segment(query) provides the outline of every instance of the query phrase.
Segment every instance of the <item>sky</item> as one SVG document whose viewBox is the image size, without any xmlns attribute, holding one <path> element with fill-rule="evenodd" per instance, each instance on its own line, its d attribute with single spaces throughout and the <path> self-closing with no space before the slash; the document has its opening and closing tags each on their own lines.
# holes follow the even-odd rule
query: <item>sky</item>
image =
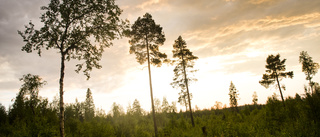
<svg viewBox="0 0 320 137">
<path fill-rule="evenodd" d="M 187 43 L 187 47 L 192 51 L 194 55 L 199 57 L 194 66 L 199 71 L 194 74 L 198 81 L 191 84 L 189 90 L 193 94 L 192 107 L 196 106 L 201 109 L 209 109 L 218 101 L 229 106 L 229 88 L 231 80 L 239 92 L 239 105 L 251 104 L 254 91 L 258 94 L 258 103 L 265 104 L 268 97 L 274 94 L 281 95 L 276 87 L 272 86 L 267 89 L 259 84 L 265 69 L 266 59 L 268 55 L 280 53 L 282 59 L 287 59 L 286 64 L 287 71 L 294 71 L 294 79 L 284 79 L 280 82 L 286 86 L 285 97 L 304 94 L 304 87 L 307 83 L 299 61 L 299 55 L 301 51 L 307 51 L 314 61 L 320 63 L 320 1 L 316 0 L 195 0 L 120 0 L 116 2 L 123 11 L 121 18 L 127 19 L 132 23 L 147 12 L 151 14 L 156 23 L 163 27 L 166 39 L 164 45 L 160 46 L 160 51 L 166 53 L 171 59 L 174 40 L 181 36 Z M 24 75 L 30 73 L 41 77 L 48 83 L 40 91 L 40 96 L 47 98 L 50 102 L 59 93 L 60 58 L 57 50 L 44 50 L 40 58 L 36 52 L 28 53 L 21 51 L 24 42 L 16 30 L 24 30 L 24 26 L 31 20 L 37 28 L 43 26 L 39 18 L 42 12 L 39 7 L 49 4 L 47 0 L 0 0 L 0 103 L 7 108 L 12 104 L 22 84 L 19 80 Z M 125 109 L 137 98 L 145 111 L 151 111 L 151 103 L 148 79 L 147 64 L 141 65 L 136 61 L 134 54 L 129 54 L 129 48 L 128 37 L 113 41 L 114 45 L 106 49 L 100 62 L 102 69 L 93 69 L 90 80 L 86 80 L 86 76 L 81 73 L 77 74 L 75 70 L 76 61 L 67 62 L 64 87 L 65 93 L 64 98 L 66 103 L 74 103 L 76 98 L 80 101 L 84 101 L 87 88 L 91 89 L 96 107 L 103 109 L 108 113 L 114 101 Z M 165 64 L 161 67 L 151 67 L 154 98 L 162 100 L 164 96 L 170 102 L 178 100 L 179 89 L 172 88 L 173 67 Z M 316 82 L 320 82 L 320 73 L 312 79 Z M 185 109 L 177 103 L 178 109 Z"/>
</svg>

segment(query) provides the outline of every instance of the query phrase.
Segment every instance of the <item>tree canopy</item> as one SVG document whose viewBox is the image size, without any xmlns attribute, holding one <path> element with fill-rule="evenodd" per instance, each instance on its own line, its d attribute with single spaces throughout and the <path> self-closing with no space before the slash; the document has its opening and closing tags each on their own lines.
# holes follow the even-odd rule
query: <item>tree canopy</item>
<svg viewBox="0 0 320 137">
<path fill-rule="evenodd" d="M 238 108 L 238 103 L 239 95 L 238 91 L 239 92 L 236 88 L 232 81 L 231 81 L 229 89 L 229 95 L 228 93 L 230 102 L 230 107 L 236 110 L 238 109 L 237 106 Z"/>
<path fill-rule="evenodd" d="M 172 61 L 172 63 L 176 65 L 176 66 L 173 71 L 174 71 L 174 76 L 173 81 L 174 82 L 170 83 L 173 87 L 178 87 L 182 90 L 179 94 L 179 103 L 186 105 L 188 104 L 192 123 L 193 126 L 195 126 L 192 113 L 191 103 L 191 99 L 188 85 L 191 81 L 195 81 L 198 79 L 194 78 L 191 78 L 190 75 L 188 77 L 187 73 L 190 74 L 197 71 L 198 70 L 193 69 L 194 64 L 194 60 L 198 59 L 198 57 L 193 55 L 193 53 L 187 48 L 185 40 L 184 41 L 180 35 L 173 45 L 173 51 L 172 49 L 173 54 L 173 58 L 177 58 L 178 59 Z"/>
<path fill-rule="evenodd" d="M 124 30 L 126 26 L 126 22 L 121 20 L 119 17 L 122 12 L 122 10 L 116 5 L 114 0 L 88 0 L 84 1 L 76 0 L 51 0 L 48 6 L 42 6 L 41 9 L 45 12 L 40 16 L 43 26 L 39 29 L 35 29 L 34 24 L 30 21 L 28 25 L 25 26 L 25 31 L 17 31 L 22 37 L 26 45 L 22 47 L 22 50 L 28 52 L 37 51 L 40 57 L 43 49 L 57 49 L 64 58 L 65 60 L 76 59 L 86 61 L 83 63 L 77 64 L 77 72 L 81 71 L 83 65 L 87 65 L 83 71 L 88 78 L 90 77 L 89 71 L 91 71 L 93 67 L 98 68 L 102 66 L 98 63 L 101 59 L 104 48 L 108 47 L 112 45 L 112 41 L 122 35 L 122 30 Z"/>
<path fill-rule="evenodd" d="M 317 73 L 319 68 L 319 64 L 315 62 L 313 62 L 312 57 L 309 56 L 307 52 L 308 51 L 303 51 L 301 52 L 300 53 L 299 59 L 299 63 L 303 64 L 302 65 L 302 72 L 304 72 L 306 76 L 306 80 L 309 80 L 309 84 L 311 88 L 311 91 L 313 91 L 313 87 L 314 83 L 312 81 L 313 76 Z"/>
<path fill-rule="evenodd" d="M 266 60 L 267 65 L 265 66 L 266 68 L 266 72 L 263 76 L 261 81 L 259 81 L 260 84 L 266 88 L 268 88 L 268 87 L 276 82 L 280 92 L 283 103 L 284 106 L 284 100 L 283 95 L 281 90 L 280 81 L 284 78 L 293 78 L 293 71 L 286 72 L 285 73 L 286 69 L 285 65 L 286 59 L 280 60 L 280 54 L 275 55 L 277 56 L 271 55 L 269 55 Z"/>
<path fill-rule="evenodd" d="M 163 60 L 167 58 L 167 54 L 159 52 L 159 46 L 163 45 L 166 39 L 163 31 L 159 24 L 156 24 L 154 20 L 152 18 L 151 14 L 147 13 L 142 17 L 143 18 L 139 17 L 131 27 L 131 30 L 128 36 L 130 38 L 129 42 L 131 46 L 130 49 L 130 54 L 135 54 L 137 60 L 140 64 L 144 64 L 150 57 L 150 63 L 153 65 L 157 66 L 161 66 Z"/>
<path fill-rule="evenodd" d="M 155 115 L 152 86 L 151 75 L 151 71 L 150 64 L 160 67 L 161 66 L 163 61 L 166 61 L 167 56 L 165 53 L 161 53 L 159 50 L 159 46 L 163 45 L 165 38 L 164 32 L 162 31 L 162 27 L 159 26 L 161 25 L 156 24 L 154 20 L 152 18 L 151 14 L 147 13 L 142 17 L 144 18 L 139 17 L 131 27 L 131 29 L 127 35 L 130 38 L 129 43 L 131 45 L 129 53 L 131 54 L 135 53 L 137 61 L 142 65 L 143 64 L 147 61 L 148 62 L 149 82 L 150 92 L 152 107 L 154 123 L 155 136 L 157 136 L 157 129 Z"/>
<path fill-rule="evenodd" d="M 59 85 L 60 103 L 60 120 L 61 136 L 64 137 L 64 119 L 63 84 L 64 77 L 65 61 L 69 61 L 72 59 L 83 60 L 84 62 L 77 64 L 76 72 L 80 72 L 85 64 L 83 72 L 89 80 L 90 76 L 89 72 L 94 68 L 100 69 L 102 66 L 98 63 L 101 59 L 104 48 L 111 46 L 114 39 L 119 38 L 122 34 L 122 30 L 125 30 L 126 26 L 126 22 L 121 20 L 119 17 L 123 11 L 116 5 L 114 0 L 51 0 L 48 6 L 42 6 L 40 9 L 44 11 L 40 18 L 43 25 L 40 29 L 35 29 L 34 24 L 30 21 L 28 25 L 25 26 L 25 31 L 18 31 L 26 44 L 22 47 L 22 51 L 29 53 L 36 50 L 40 57 L 43 48 L 48 49 L 55 49 L 59 51 L 61 59 L 61 64 Z"/>
</svg>

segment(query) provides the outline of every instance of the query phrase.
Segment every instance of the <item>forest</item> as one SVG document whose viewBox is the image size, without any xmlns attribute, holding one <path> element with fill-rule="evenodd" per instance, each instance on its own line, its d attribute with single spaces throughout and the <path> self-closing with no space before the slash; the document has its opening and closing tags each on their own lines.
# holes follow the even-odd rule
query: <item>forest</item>
<svg viewBox="0 0 320 137">
<path fill-rule="evenodd" d="M 55 50 L 60 57 L 59 94 L 51 102 L 46 98 L 39 96 L 40 89 L 48 83 L 40 75 L 26 74 L 19 79 L 22 84 L 11 106 L 7 109 L 0 103 L 0 136 L 14 137 L 27 136 L 95 137 L 104 136 L 128 137 L 135 136 L 141 137 L 158 136 L 170 136 L 174 137 L 181 136 L 305 136 L 320 136 L 320 87 L 318 83 L 311 80 L 319 70 L 319 64 L 313 61 L 306 51 L 300 51 L 299 61 L 309 83 L 305 87 L 305 94 L 301 95 L 297 94 L 293 97 L 283 98 L 283 92 L 287 89 L 279 82 L 286 78 L 293 78 L 293 71 L 286 71 L 286 59 L 280 59 L 280 54 L 266 56 L 265 73 L 259 83 L 267 89 L 272 85 L 278 88 L 281 99 L 275 94 L 269 98 L 265 104 L 258 104 L 257 94 L 253 93 L 252 104 L 238 106 L 239 92 L 231 80 L 229 89 L 230 107 L 224 107 L 218 102 L 209 109 L 195 109 L 191 107 L 192 95 L 189 91 L 189 84 L 197 79 L 192 75 L 199 70 L 194 69 L 195 60 L 200 59 L 188 48 L 186 41 L 180 36 L 174 41 L 172 53 L 173 57 L 169 58 L 166 53 L 160 52 L 159 47 L 163 45 L 166 39 L 163 28 L 155 22 L 150 13 L 146 13 L 132 24 L 127 20 L 119 19 L 122 11 L 114 0 L 51 0 L 49 5 L 41 7 L 42 13 L 40 18 L 43 25 L 40 29 L 30 21 L 23 31 L 18 30 L 18 34 L 22 37 L 24 44 L 21 50 L 28 53 L 36 52 L 41 58 L 42 50 Z M 150 88 L 151 110 L 143 110 L 137 99 L 125 109 L 115 101 L 108 113 L 96 108 L 94 102 L 91 89 L 87 89 L 85 101 L 80 102 L 76 99 L 74 103 L 64 103 L 64 90 L 65 64 L 72 60 L 77 60 L 82 63 L 77 64 L 75 71 L 83 74 L 90 80 L 90 73 L 94 68 L 98 69 L 102 67 L 99 62 L 105 49 L 113 45 L 112 41 L 124 37 L 129 38 L 129 53 L 135 55 L 137 63 L 141 65 L 147 63 L 148 68 L 149 84 L 146 88 Z M 161 100 L 153 97 L 153 93 L 151 73 L 151 66 L 161 67 L 164 63 L 175 66 L 173 70 L 174 75 L 171 86 L 180 90 L 178 103 L 184 107 L 186 111 L 177 111 L 176 102 L 169 103 L 165 97 Z"/>
<path fill-rule="evenodd" d="M 195 127 L 192 126 L 189 113 L 182 111 L 178 112 L 175 107 L 175 104 L 169 104 L 164 97 L 162 103 L 159 102 L 156 108 L 156 118 L 158 125 L 158 136 L 222 136 L 320 136 L 320 118 L 320 89 L 318 86 L 313 94 L 308 92 L 302 96 L 298 96 L 285 98 L 285 108 L 276 95 L 269 98 L 266 104 L 249 104 L 242 106 L 238 106 L 237 109 L 227 108 L 223 108 L 217 104 L 209 110 L 193 110 Z M 65 128 L 66 136 L 83 137 L 116 136 L 120 137 L 124 136 L 128 137 L 133 136 L 145 137 L 154 136 L 152 114 L 148 111 L 142 109 L 138 100 L 135 100 L 126 110 L 121 106 L 116 103 L 113 103 L 111 111 L 106 114 L 101 110 L 95 108 L 90 90 L 88 88 L 85 101 L 66 104 L 65 113 Z M 0 136 L 12 136 L 16 137 L 23 136 L 59 136 L 59 106 L 57 98 L 50 102 L 45 98 L 34 96 L 27 96 L 20 90 L 16 98 L 14 103 L 7 113 L 5 108 L 1 104 L 0 115 Z"/>
</svg>

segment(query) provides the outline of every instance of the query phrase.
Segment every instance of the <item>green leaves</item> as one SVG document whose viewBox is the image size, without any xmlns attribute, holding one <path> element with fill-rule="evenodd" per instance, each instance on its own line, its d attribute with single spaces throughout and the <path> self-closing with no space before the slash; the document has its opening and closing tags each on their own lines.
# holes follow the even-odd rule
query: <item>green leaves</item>
<svg viewBox="0 0 320 137">
<path fill-rule="evenodd" d="M 302 72 L 304 72 L 306 76 L 306 80 L 311 80 L 316 73 L 317 73 L 319 68 L 319 64 L 314 62 L 313 63 L 312 57 L 309 56 L 307 52 L 308 51 L 303 51 L 301 52 L 300 53 L 299 59 L 299 63 L 303 64 L 302 65 Z"/>
<path fill-rule="evenodd" d="M 237 101 L 239 97 L 237 96 L 239 95 L 238 91 L 232 81 L 231 81 L 229 89 L 229 94 L 228 94 L 230 98 L 229 97 L 230 102 L 230 106 L 233 108 L 236 108 L 237 110 L 238 103 Z"/>
<path fill-rule="evenodd" d="M 36 50 L 40 57 L 42 48 L 46 48 L 48 50 L 52 48 L 57 49 L 61 55 L 68 61 L 72 59 L 84 60 L 84 62 L 77 65 L 77 73 L 81 70 L 85 64 L 85 68 L 83 71 L 87 78 L 91 78 L 89 72 L 94 68 L 101 68 L 100 62 L 104 48 L 112 46 L 112 42 L 111 41 L 122 36 L 122 32 L 128 28 L 128 21 L 124 21 L 118 18 L 123 11 L 115 4 L 114 0 L 73 0 L 69 1 L 61 0 L 51 0 L 50 5 L 41 7 L 44 12 L 40 18 L 43 25 L 39 30 L 34 29 L 34 25 L 31 21 L 28 26 L 25 26 L 26 30 L 18 32 L 26 43 L 21 49 L 29 53 Z"/>
<path fill-rule="evenodd" d="M 156 25 L 152 17 L 149 13 L 146 13 L 143 17 L 143 18 L 139 17 L 132 26 L 130 31 L 128 33 L 128 37 L 130 38 L 129 42 L 131 46 L 130 49 L 129 53 L 131 54 L 135 53 L 137 61 L 141 64 L 146 63 L 144 62 L 148 60 L 148 55 L 147 50 L 149 49 L 150 52 L 149 57 L 150 55 L 151 64 L 160 67 L 162 63 L 162 61 L 166 59 L 167 57 L 168 56 L 164 53 L 159 52 L 159 47 L 163 44 L 165 40 L 165 36 L 161 26 L 157 24 Z"/>
<path fill-rule="evenodd" d="M 269 85 L 273 84 L 275 81 L 275 79 L 272 79 L 270 75 L 264 74 L 263 75 L 262 79 L 264 80 L 259 81 L 260 84 L 266 88 L 269 88 Z"/>
<path fill-rule="evenodd" d="M 275 80 L 277 83 L 277 87 L 279 88 L 279 92 L 280 92 L 283 104 L 284 107 L 285 105 L 283 95 L 281 89 L 280 81 L 284 78 L 290 77 L 288 78 L 293 78 L 293 71 L 285 72 L 284 72 L 286 69 L 284 64 L 286 60 L 287 59 L 280 60 L 280 54 L 275 55 L 277 56 L 271 55 L 269 55 L 266 60 L 267 64 L 266 66 L 267 70 L 266 69 L 266 74 L 263 74 L 262 80 L 258 82 L 267 89 L 269 87 L 269 85 L 274 84 Z M 285 87 L 283 84 L 282 87 L 285 91 Z"/>
<path fill-rule="evenodd" d="M 93 99 L 91 90 L 90 89 L 89 87 L 87 90 L 86 97 L 86 99 L 84 103 L 84 108 L 85 114 L 84 112 L 85 116 L 85 120 L 89 120 L 88 121 L 92 119 L 94 116 L 95 111 L 95 107 Z"/>
<path fill-rule="evenodd" d="M 36 98 L 34 99 L 38 98 L 39 89 L 43 87 L 46 83 L 46 81 L 43 81 L 42 78 L 41 79 L 38 75 L 26 74 L 28 75 L 23 75 L 23 78 L 18 79 L 23 82 L 22 87 L 21 85 L 20 91 L 22 94 L 23 95 L 29 94 L 31 97 L 32 98 Z"/>
<path fill-rule="evenodd" d="M 198 70 L 193 69 L 194 64 L 194 60 L 198 59 L 198 57 L 193 55 L 193 53 L 188 49 L 187 48 L 186 43 L 182 38 L 180 35 L 173 45 L 173 51 L 172 49 L 173 54 L 173 58 L 176 58 L 171 63 L 176 66 L 173 71 L 174 71 L 174 76 L 173 81 L 174 82 L 170 83 L 173 87 L 179 88 L 178 87 L 184 90 L 186 89 L 185 80 L 186 79 L 189 81 L 187 82 L 197 81 L 197 79 L 190 76 L 192 74 Z M 184 68 L 186 71 L 186 73 L 190 74 L 189 77 L 185 78 L 184 75 Z"/>
<path fill-rule="evenodd" d="M 277 79 L 281 80 L 283 78 L 293 78 L 293 71 L 285 72 L 283 72 L 287 69 L 285 67 L 285 63 L 286 59 L 280 60 L 280 54 L 275 55 L 277 56 L 271 55 L 269 55 L 266 60 L 267 66 L 266 64 L 267 71 L 266 69 L 266 74 L 263 74 L 262 80 L 258 82 L 261 84 L 261 85 L 267 88 L 270 86 L 268 85 L 274 84 L 274 83 Z"/>
</svg>

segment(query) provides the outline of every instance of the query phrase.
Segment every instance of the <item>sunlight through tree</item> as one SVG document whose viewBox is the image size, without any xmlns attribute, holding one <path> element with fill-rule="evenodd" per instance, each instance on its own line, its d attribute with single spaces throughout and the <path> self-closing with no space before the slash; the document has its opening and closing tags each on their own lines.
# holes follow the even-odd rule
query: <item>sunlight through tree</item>
<svg viewBox="0 0 320 137">
<path fill-rule="evenodd" d="M 134 24 L 132 25 L 131 30 L 128 35 L 131 39 L 129 40 L 130 46 L 131 44 L 130 50 L 130 54 L 135 54 L 137 60 L 140 64 L 144 64 L 147 60 L 148 64 L 149 79 L 150 93 L 152 106 L 153 118 L 154 124 L 155 136 L 158 136 L 157 126 L 156 125 L 155 112 L 153 96 L 152 84 L 151 77 L 151 71 L 150 64 L 160 67 L 161 66 L 163 61 L 167 58 L 167 54 L 159 52 L 159 46 L 163 45 L 165 38 L 164 32 L 162 31 L 162 27 L 159 26 L 161 25 L 156 24 L 154 20 L 152 18 L 151 14 L 147 13 L 141 18 L 140 16 L 137 20 L 136 20 Z"/>
<path fill-rule="evenodd" d="M 285 72 L 283 71 L 286 71 L 285 65 L 286 59 L 280 60 L 280 54 L 275 55 L 277 56 L 271 55 L 269 55 L 266 60 L 267 65 L 265 67 L 267 68 L 266 73 L 267 74 L 263 74 L 262 80 L 258 82 L 266 88 L 270 87 L 268 86 L 274 84 L 275 80 L 277 82 L 277 86 L 279 89 L 279 90 L 283 104 L 284 107 L 285 105 L 284 100 L 280 84 L 280 81 L 284 78 L 288 78 L 286 77 L 293 78 L 293 71 Z"/>
<path fill-rule="evenodd" d="M 99 62 L 101 59 L 104 48 L 108 47 L 112 45 L 111 41 L 121 36 L 121 32 L 124 28 L 126 23 L 118 18 L 123 11 L 116 5 L 114 0 L 92 0 L 88 1 L 70 0 L 51 0 L 48 6 L 40 7 L 44 12 L 40 18 L 44 26 L 38 30 L 34 28 L 34 24 L 31 22 L 25 26 L 26 30 L 18 32 L 26 43 L 21 49 L 29 53 L 36 50 L 40 57 L 42 48 L 48 49 L 57 49 L 61 58 L 61 64 L 59 85 L 60 103 L 60 131 L 61 137 L 64 137 L 64 103 L 63 99 L 64 89 L 65 62 L 72 60 L 70 59 L 84 60 L 84 63 L 77 64 L 76 72 L 80 72 L 85 64 L 84 73 L 89 80 L 90 76 L 89 72 L 94 68 L 101 69 Z M 98 45 L 94 45 L 92 38 L 94 38 Z"/>
</svg>

